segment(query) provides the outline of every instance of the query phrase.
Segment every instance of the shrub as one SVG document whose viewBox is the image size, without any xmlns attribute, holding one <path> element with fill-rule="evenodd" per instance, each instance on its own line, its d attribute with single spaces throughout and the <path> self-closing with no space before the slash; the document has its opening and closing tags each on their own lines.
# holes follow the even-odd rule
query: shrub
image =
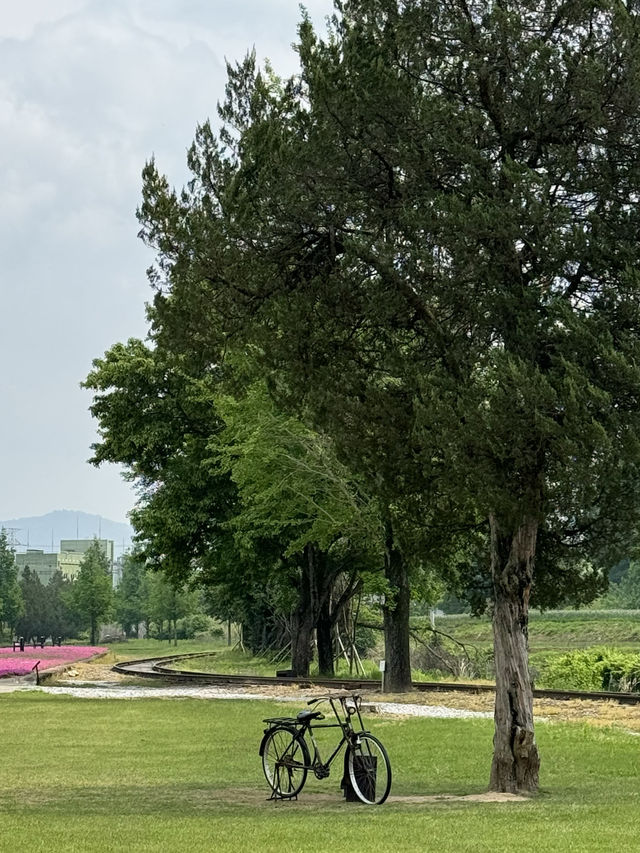
<svg viewBox="0 0 640 853">
<path fill-rule="evenodd" d="M 548 659 L 541 667 L 541 674 L 538 686 L 551 689 L 564 689 L 606 691 L 617 691 L 621 690 L 634 692 L 640 690 L 640 655 L 622 651 L 612 648 L 603 647 L 594 649 L 573 651 Z"/>
</svg>

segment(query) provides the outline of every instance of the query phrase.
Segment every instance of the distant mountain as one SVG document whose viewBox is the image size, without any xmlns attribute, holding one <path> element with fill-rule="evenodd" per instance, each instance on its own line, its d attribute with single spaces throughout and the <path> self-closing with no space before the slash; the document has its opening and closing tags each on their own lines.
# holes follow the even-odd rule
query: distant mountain
<svg viewBox="0 0 640 853">
<path fill-rule="evenodd" d="M 127 523 L 115 522 L 97 515 L 88 514 L 80 511 L 57 510 L 41 516 L 17 518 L 0 522 L 0 528 L 12 529 L 15 551 L 24 553 L 26 547 L 56 552 L 60 550 L 60 539 L 89 539 L 95 537 L 114 540 L 116 556 L 120 555 L 124 549 L 130 547 L 134 529 Z"/>
</svg>

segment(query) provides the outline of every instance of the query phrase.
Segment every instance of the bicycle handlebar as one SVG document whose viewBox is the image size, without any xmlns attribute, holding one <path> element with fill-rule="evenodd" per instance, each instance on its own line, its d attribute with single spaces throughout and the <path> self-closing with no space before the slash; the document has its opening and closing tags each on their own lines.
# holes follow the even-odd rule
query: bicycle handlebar
<svg viewBox="0 0 640 853">
<path fill-rule="evenodd" d="M 360 699 L 360 695 L 356 693 L 346 691 L 341 693 L 337 692 L 335 693 L 331 693 L 316 697 L 307 702 L 308 705 L 312 705 L 321 701 L 334 699 L 341 700 L 351 698 L 358 700 Z"/>
</svg>

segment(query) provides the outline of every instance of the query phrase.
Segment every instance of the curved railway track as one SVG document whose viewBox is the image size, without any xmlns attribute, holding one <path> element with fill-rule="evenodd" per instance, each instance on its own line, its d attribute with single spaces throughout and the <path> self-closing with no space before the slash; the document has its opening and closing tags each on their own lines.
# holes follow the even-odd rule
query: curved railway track
<svg viewBox="0 0 640 853">
<path fill-rule="evenodd" d="M 273 677 L 263 676 L 220 674 L 179 669 L 175 665 L 181 660 L 212 656 L 208 651 L 203 653 L 183 654 L 123 662 L 112 667 L 114 671 L 127 675 L 176 681 L 184 683 L 245 686 L 288 685 L 297 684 L 301 687 L 319 686 L 337 689 L 347 689 L 364 690 L 368 692 L 379 692 L 381 686 L 379 681 L 371 679 L 309 678 Z M 589 692 L 570 690 L 552 690 L 534 689 L 533 694 L 535 698 L 566 700 L 577 699 L 597 701 L 613 701 L 623 704 L 640 704 L 640 693 L 602 692 Z M 413 682 L 413 687 L 416 691 L 425 692 L 432 691 L 439 692 L 492 693 L 496 689 L 491 685 L 485 685 L 445 682 Z"/>
</svg>

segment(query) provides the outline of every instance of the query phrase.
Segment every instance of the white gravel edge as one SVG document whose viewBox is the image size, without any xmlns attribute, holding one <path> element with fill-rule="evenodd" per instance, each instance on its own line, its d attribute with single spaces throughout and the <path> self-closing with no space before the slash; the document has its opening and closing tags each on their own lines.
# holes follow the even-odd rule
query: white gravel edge
<svg viewBox="0 0 640 853">
<path fill-rule="evenodd" d="M 238 690 L 230 690 L 218 687 L 126 687 L 115 684 L 89 687 L 75 686 L 59 686 L 53 687 L 29 685 L 16 685 L 13 689 L 22 691 L 27 690 L 57 695 L 69 695 L 77 698 L 100 699 L 178 698 L 219 699 L 233 699 L 290 702 L 300 705 L 306 700 L 307 696 L 270 696 Z M 468 711 L 440 706 L 373 701 L 364 703 L 366 710 L 383 715 L 410 717 L 457 718 L 493 718 L 493 712 Z"/>
</svg>

